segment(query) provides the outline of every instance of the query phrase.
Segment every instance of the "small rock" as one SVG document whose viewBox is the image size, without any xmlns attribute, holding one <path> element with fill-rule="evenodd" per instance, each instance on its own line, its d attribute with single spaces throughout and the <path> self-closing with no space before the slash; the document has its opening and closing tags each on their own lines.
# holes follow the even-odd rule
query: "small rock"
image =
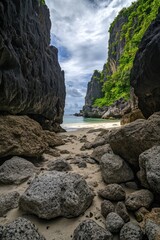
<svg viewBox="0 0 160 240">
<path fill-rule="evenodd" d="M 1 217 L 5 214 L 10 210 L 18 207 L 19 196 L 20 196 L 18 192 L 14 191 L 15 192 L 11 192 L 6 194 L 1 194 L 0 197 L 0 217 Z"/>
<path fill-rule="evenodd" d="M 126 223 L 130 221 L 130 218 L 125 205 L 123 202 L 118 202 L 115 209 L 116 212 L 124 221 Z"/>
<path fill-rule="evenodd" d="M 58 159 L 54 161 L 52 161 L 52 162 L 48 164 L 48 170 L 51 171 L 55 170 L 56 171 L 71 171 L 72 169 L 71 165 L 65 160 L 63 159 Z"/>
<path fill-rule="evenodd" d="M 143 221 L 146 214 L 150 212 L 144 207 L 142 207 L 135 212 L 135 217 L 138 222 L 142 222 Z"/>
<path fill-rule="evenodd" d="M 120 183 L 127 182 L 134 179 L 134 175 L 131 169 L 128 165 L 122 158 L 117 155 L 108 153 L 107 153 L 103 155 L 101 159 L 100 164 L 102 175 L 103 178 L 106 183 Z"/>
<path fill-rule="evenodd" d="M 70 152 L 69 151 L 64 149 L 65 150 L 60 150 L 60 153 L 63 154 L 70 154 Z"/>
<path fill-rule="evenodd" d="M 125 224 L 122 228 L 120 232 L 120 240 L 142 240 L 143 238 L 143 233 L 140 227 L 139 226 L 134 224 L 130 222 L 129 222 Z"/>
<path fill-rule="evenodd" d="M 114 212 L 115 207 L 114 206 L 109 200 L 104 200 L 101 204 L 101 213 L 104 218 L 108 217 L 107 216 L 110 212 Z"/>
<path fill-rule="evenodd" d="M 106 225 L 108 230 L 112 233 L 118 233 L 122 227 L 123 227 L 124 223 L 123 219 L 116 213 L 114 212 L 110 212 L 112 213 L 109 213 L 106 219 Z"/>
<path fill-rule="evenodd" d="M 149 208 L 149 207 L 153 201 L 154 197 L 152 193 L 148 190 L 145 189 L 141 190 L 131 193 L 126 199 L 125 204 L 128 210 L 135 211 L 142 207 Z"/>
<path fill-rule="evenodd" d="M 11 159 L 4 162 L 0 167 L 0 182 L 6 184 L 19 184 L 25 181 L 30 177 L 34 175 L 34 173 L 36 170 L 35 166 L 30 162 L 22 158 L 18 157 L 12 157 Z"/>
<path fill-rule="evenodd" d="M 21 239 L 27 240 L 31 239 L 38 240 L 45 240 L 45 238 L 41 235 L 38 232 L 37 228 L 28 220 L 24 218 L 20 217 L 19 218 L 8 224 L 3 228 L 2 232 L 2 236 L 1 240 L 23 240 Z"/>
<path fill-rule="evenodd" d="M 120 185 L 116 184 L 110 184 L 105 187 L 105 188 L 98 191 L 98 195 L 108 200 L 115 201 L 120 201 L 125 199 L 126 194 L 122 187 Z"/>
<path fill-rule="evenodd" d="M 78 227 L 74 230 L 73 236 L 73 240 L 99 240 L 97 239 L 106 240 L 113 240 L 112 234 L 107 230 L 102 228 L 102 227 L 98 225 L 95 221 L 89 219 L 80 223 Z"/>
<path fill-rule="evenodd" d="M 78 167 L 81 168 L 86 168 L 87 166 L 86 162 L 82 161 L 81 160 L 78 164 Z"/>
</svg>

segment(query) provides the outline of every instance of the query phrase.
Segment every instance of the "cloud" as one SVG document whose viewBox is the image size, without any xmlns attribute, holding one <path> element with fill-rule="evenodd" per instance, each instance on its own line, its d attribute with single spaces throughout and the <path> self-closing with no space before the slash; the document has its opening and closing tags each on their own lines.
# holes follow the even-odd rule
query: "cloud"
<svg viewBox="0 0 160 240">
<path fill-rule="evenodd" d="M 73 111 L 74 113 L 75 109 L 73 102 L 78 103 L 78 108 L 82 108 L 86 91 L 88 81 L 89 81 L 92 74 L 95 69 L 101 70 L 107 58 L 108 41 L 109 37 L 108 31 L 110 24 L 114 19 L 117 14 L 123 7 L 127 7 L 131 4 L 132 0 L 82 0 L 77 2 L 76 0 L 45 0 L 50 10 L 50 15 L 52 23 L 51 36 L 51 44 L 55 45 L 59 50 L 59 59 L 61 66 L 65 72 L 66 83 L 67 91 L 66 108 Z"/>
</svg>

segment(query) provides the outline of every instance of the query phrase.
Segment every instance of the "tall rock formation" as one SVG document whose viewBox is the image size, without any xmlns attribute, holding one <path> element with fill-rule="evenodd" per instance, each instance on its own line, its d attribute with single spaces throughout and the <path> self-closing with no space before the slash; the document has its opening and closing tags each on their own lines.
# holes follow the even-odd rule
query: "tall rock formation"
<svg viewBox="0 0 160 240">
<path fill-rule="evenodd" d="M 111 25 L 109 30 L 110 34 L 109 44 L 108 51 L 108 59 L 104 69 L 102 70 L 100 82 L 104 81 L 102 88 L 103 93 L 103 97 L 95 99 L 94 105 L 100 108 L 103 106 L 107 106 L 109 107 L 107 111 L 104 116 L 105 118 L 117 116 L 123 116 L 127 109 L 123 109 L 124 101 L 128 102 L 127 113 L 130 107 L 132 110 L 132 114 L 136 108 L 136 113 L 135 118 L 143 116 L 139 110 L 137 111 L 138 106 L 138 102 L 133 90 L 130 86 L 130 74 L 133 64 L 134 59 L 139 45 L 144 34 L 151 23 L 156 17 L 158 12 L 158 7 L 160 7 L 160 2 L 156 0 L 148 0 L 144 1 L 140 0 L 135 1 L 137 2 L 132 3 L 130 7 L 122 9 Z M 141 53 L 138 54 L 139 62 L 137 60 L 137 65 L 140 69 L 134 72 L 135 78 L 134 82 L 139 82 L 140 76 L 144 70 L 139 70 L 144 68 L 143 63 L 139 64 L 143 55 L 146 54 L 144 50 L 147 43 L 147 36 L 146 39 L 141 47 Z M 152 61 L 152 65 L 155 70 L 159 68 L 157 64 L 158 60 L 156 57 L 153 57 L 154 53 L 150 54 L 148 52 L 149 60 L 147 61 Z M 152 97 L 154 103 L 150 105 L 150 108 L 155 109 L 151 113 L 155 110 L 158 103 L 156 99 L 158 95 L 156 86 L 155 85 L 156 90 L 152 93 Z M 143 105 L 145 100 L 142 89 L 137 86 L 137 90 L 136 95 L 139 96 L 141 95 L 139 106 Z M 145 70 L 145 78 L 148 78 L 149 74 L 149 70 Z M 145 88 L 145 93 L 147 90 L 147 84 Z M 149 115 L 144 112 L 145 117 Z M 150 98 L 150 93 L 146 93 L 149 94 L 147 98 Z M 135 87 L 136 83 L 131 84 Z M 156 48 L 159 48 L 158 43 Z"/>
<path fill-rule="evenodd" d="M 134 88 L 136 96 L 137 95 L 139 103 L 139 107 L 143 113 L 145 117 L 148 117 L 157 111 L 157 112 L 160 111 L 160 14 L 159 14 L 156 19 L 150 26 L 146 32 L 140 44 L 139 49 L 137 53 L 134 61 L 133 68 L 131 74 L 131 84 Z"/>
<path fill-rule="evenodd" d="M 44 128 L 49 128 L 53 130 L 62 122 L 65 102 L 65 94 L 64 73 L 61 69 L 58 62 L 58 50 L 54 47 L 50 45 L 50 34 L 51 22 L 49 16 L 49 10 L 42 0 L 2 0 L 0 3 L 0 113 L 8 113 L 16 115 L 28 115 L 39 121 Z"/>
</svg>

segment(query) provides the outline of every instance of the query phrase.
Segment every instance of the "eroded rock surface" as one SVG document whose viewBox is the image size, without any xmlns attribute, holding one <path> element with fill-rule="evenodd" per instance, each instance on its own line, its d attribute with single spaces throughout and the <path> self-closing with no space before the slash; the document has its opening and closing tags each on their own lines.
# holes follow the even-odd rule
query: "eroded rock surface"
<svg viewBox="0 0 160 240">
<path fill-rule="evenodd" d="M 69 218 L 78 216 L 82 213 L 91 205 L 94 195 L 90 188 L 88 186 L 85 180 L 78 174 L 53 171 L 44 174 L 35 178 L 32 182 L 28 188 L 20 198 L 19 205 L 21 210 L 25 212 L 34 214 L 41 218 L 48 219 L 54 218 L 59 216 L 63 216 Z"/>
<path fill-rule="evenodd" d="M 62 121 L 65 98 L 65 94 L 64 73 L 62 72 L 58 62 L 58 52 L 56 48 L 50 45 L 50 34 L 51 22 L 49 18 L 49 11 L 46 5 L 41 3 L 43 1 L 33 0 L 15 1 L 9 0 L 6 2 L 1 1 L 0 10 L 0 47 L 1 51 L 0 66 L 0 111 L 16 114 L 30 115 L 42 124 L 45 128 L 54 129 L 54 125 L 59 125 Z"/>
<path fill-rule="evenodd" d="M 45 239 L 38 231 L 37 227 L 28 220 L 22 217 L 19 217 L 19 218 L 8 224 L 4 226 L 2 230 L 1 231 L 1 240 L 27 240 L 31 239 L 38 240 L 45 240 Z"/>
<path fill-rule="evenodd" d="M 113 239 L 112 235 L 108 230 L 104 229 L 95 222 L 92 220 L 86 220 L 82 222 L 81 222 L 77 228 L 75 230 L 73 236 L 73 240 L 99 240 L 97 239 L 106 240 L 111 240 Z"/>
</svg>

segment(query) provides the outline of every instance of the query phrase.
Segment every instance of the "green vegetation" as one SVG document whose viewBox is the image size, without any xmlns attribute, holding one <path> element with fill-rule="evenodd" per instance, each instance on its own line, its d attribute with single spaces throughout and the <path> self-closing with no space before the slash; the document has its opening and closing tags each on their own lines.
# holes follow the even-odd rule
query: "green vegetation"
<svg viewBox="0 0 160 240">
<path fill-rule="evenodd" d="M 45 0 L 40 0 L 40 3 L 43 5 L 45 5 Z"/>
<path fill-rule="evenodd" d="M 126 42 L 123 51 L 120 56 L 120 57 L 116 71 L 108 71 L 113 72 L 112 74 L 108 73 L 107 76 L 107 81 L 104 82 L 102 91 L 104 92 L 104 97 L 99 99 L 95 100 L 94 106 L 98 106 L 101 107 L 105 105 L 110 105 L 120 98 L 129 99 L 130 93 L 130 73 L 136 53 L 138 49 L 139 44 L 144 34 L 151 23 L 155 19 L 158 12 L 158 8 L 160 7 L 160 0 L 138 0 L 132 4 L 128 9 L 124 8 L 119 14 L 111 25 L 109 32 L 111 33 L 113 30 L 117 21 L 119 21 L 121 18 L 126 19 L 125 22 L 121 28 L 120 35 L 120 41 Z M 109 60 L 111 54 L 113 59 L 116 54 L 114 48 L 118 43 L 115 38 L 115 42 L 109 47 L 109 55 L 108 62 L 106 65 L 108 69 L 109 64 Z"/>
</svg>

